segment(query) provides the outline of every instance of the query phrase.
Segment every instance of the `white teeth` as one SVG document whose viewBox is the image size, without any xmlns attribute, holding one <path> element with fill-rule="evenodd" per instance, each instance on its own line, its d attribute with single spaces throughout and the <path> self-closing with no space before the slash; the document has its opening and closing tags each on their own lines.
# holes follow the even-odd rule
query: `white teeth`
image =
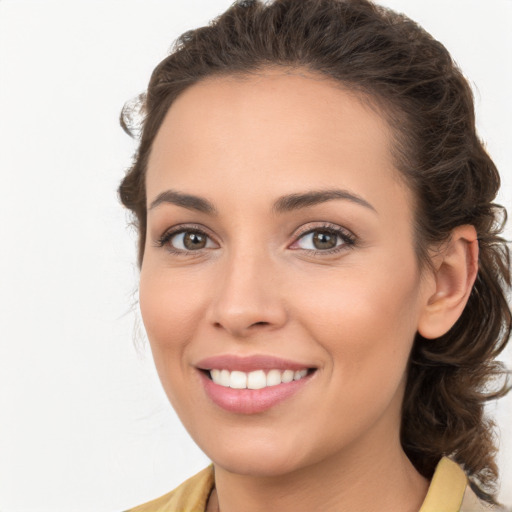
<svg viewBox="0 0 512 512">
<path fill-rule="evenodd" d="M 292 370 L 285 370 L 282 375 L 281 379 L 283 383 L 288 383 L 294 380 L 294 371 Z"/>
<path fill-rule="evenodd" d="M 236 389 L 243 389 L 247 387 L 247 374 L 243 372 L 239 371 L 232 371 L 230 375 L 229 387 Z"/>
<path fill-rule="evenodd" d="M 307 369 L 302 369 L 304 370 L 296 371 L 294 374 L 294 380 L 299 380 L 307 375 Z"/>
<path fill-rule="evenodd" d="M 282 383 L 288 383 L 294 380 L 300 380 L 308 374 L 308 370 L 304 369 L 296 371 L 290 370 L 286 370 L 282 371 L 277 369 L 271 369 L 266 374 L 264 370 L 258 370 L 250 372 L 234 371 L 215 369 L 211 369 L 210 374 L 211 378 L 215 384 L 236 389 L 260 389 L 278 385 Z"/>
<path fill-rule="evenodd" d="M 247 389 L 260 389 L 266 387 L 266 376 L 263 370 L 254 371 L 249 373 L 247 377 Z"/>
<path fill-rule="evenodd" d="M 230 387 L 230 372 L 227 370 L 221 370 L 220 374 L 220 378 L 218 382 L 214 381 L 215 382 L 225 387 Z"/>
<path fill-rule="evenodd" d="M 280 371 L 276 369 L 272 369 L 267 373 L 266 380 L 266 385 L 269 386 L 273 386 L 277 385 L 281 383 L 281 373 Z"/>
</svg>

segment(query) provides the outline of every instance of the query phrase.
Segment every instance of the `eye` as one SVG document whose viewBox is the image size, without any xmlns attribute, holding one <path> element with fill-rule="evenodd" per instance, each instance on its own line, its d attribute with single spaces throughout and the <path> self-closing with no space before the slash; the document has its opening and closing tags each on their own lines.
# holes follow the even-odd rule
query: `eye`
<svg viewBox="0 0 512 512">
<path fill-rule="evenodd" d="M 335 253 L 348 247 L 355 245 L 355 237 L 349 232 L 342 228 L 329 225 L 326 225 L 311 229 L 299 236 L 296 242 L 291 247 L 319 253 L 326 253 L 328 254 Z"/>
<path fill-rule="evenodd" d="M 217 246 L 209 236 L 203 231 L 197 228 L 189 228 L 180 227 L 166 232 L 157 242 L 157 246 L 164 247 L 164 246 L 172 253 L 188 253 L 202 250 L 203 249 L 216 248 Z"/>
</svg>

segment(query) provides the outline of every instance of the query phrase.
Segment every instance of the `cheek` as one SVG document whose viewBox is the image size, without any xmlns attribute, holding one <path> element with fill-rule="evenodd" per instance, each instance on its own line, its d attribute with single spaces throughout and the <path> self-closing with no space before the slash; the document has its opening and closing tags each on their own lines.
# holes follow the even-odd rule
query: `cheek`
<svg viewBox="0 0 512 512">
<path fill-rule="evenodd" d="M 353 269 L 333 282 L 329 280 L 322 282 L 317 279 L 314 284 L 316 293 L 307 295 L 301 292 L 302 302 L 301 322 L 312 338 L 322 345 L 330 361 L 330 368 L 341 387 L 350 382 L 352 387 L 372 382 L 384 386 L 390 385 L 390 394 L 403 378 L 416 330 L 419 311 L 419 279 L 414 268 L 409 269 L 402 267 L 402 272 L 391 269 L 387 272 L 358 272 Z M 312 289 L 305 285 L 302 289 Z"/>
<path fill-rule="evenodd" d="M 164 360 L 168 364 L 178 364 L 182 359 L 176 356 L 183 351 L 191 337 L 193 329 L 201 310 L 201 301 L 198 288 L 193 286 L 190 279 L 181 279 L 179 273 L 156 272 L 142 267 L 140 280 L 139 295 L 140 309 L 157 368 L 159 372 Z"/>
<path fill-rule="evenodd" d="M 179 273 L 152 270 L 142 267 L 140 280 L 139 293 L 140 309 L 153 356 L 154 363 L 162 385 L 171 404 L 178 414 L 183 417 L 188 412 L 196 409 L 190 390 L 191 367 L 187 363 L 186 351 L 201 318 L 201 297 L 197 292 L 197 287 L 192 286 L 190 278 L 182 278 Z"/>
</svg>

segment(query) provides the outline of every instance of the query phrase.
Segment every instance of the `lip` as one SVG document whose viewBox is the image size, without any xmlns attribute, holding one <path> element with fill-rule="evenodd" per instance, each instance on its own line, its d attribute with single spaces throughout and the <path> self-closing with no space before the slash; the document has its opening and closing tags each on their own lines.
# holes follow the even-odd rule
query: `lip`
<svg viewBox="0 0 512 512">
<path fill-rule="evenodd" d="M 269 370 L 274 369 L 285 370 L 289 369 L 295 371 L 307 368 L 316 368 L 306 364 L 271 356 L 258 355 L 246 357 L 231 355 L 221 355 L 207 358 L 200 361 L 196 364 L 202 385 L 208 398 L 215 404 L 228 412 L 247 415 L 261 413 L 268 410 L 299 392 L 311 381 L 316 372 L 312 372 L 299 380 L 254 390 L 250 389 L 234 389 L 215 384 L 207 375 L 207 371 L 213 369 L 225 369 L 231 371 L 239 371 L 248 372 L 256 370 Z"/>
<path fill-rule="evenodd" d="M 248 372 L 256 370 L 266 370 L 277 369 L 283 371 L 289 369 L 295 371 L 301 370 L 305 368 L 313 368 L 313 366 L 295 361 L 283 359 L 278 357 L 264 355 L 242 356 L 228 354 L 204 358 L 194 365 L 201 370 L 222 369 L 226 369 L 230 371 L 239 371 Z"/>
</svg>

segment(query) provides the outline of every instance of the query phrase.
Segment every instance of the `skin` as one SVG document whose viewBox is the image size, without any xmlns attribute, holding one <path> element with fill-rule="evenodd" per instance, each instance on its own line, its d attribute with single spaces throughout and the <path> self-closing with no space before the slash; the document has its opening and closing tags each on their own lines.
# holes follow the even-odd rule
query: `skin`
<svg viewBox="0 0 512 512">
<path fill-rule="evenodd" d="M 140 306 L 155 362 L 165 392 L 192 437 L 215 464 L 216 486 L 208 510 L 237 511 L 302 511 L 321 510 L 408 511 L 419 510 L 429 483 L 415 470 L 400 446 L 399 431 L 407 362 L 417 330 L 432 338 L 452 325 L 464 307 L 476 270 L 476 237 L 471 227 L 463 227 L 435 262 L 434 270 L 420 270 L 414 249 L 413 197 L 396 170 L 390 151 L 391 131 L 377 111 L 329 80 L 304 72 L 267 69 L 257 75 L 208 79 L 188 88 L 172 105 L 154 142 L 147 170 L 148 232 L 140 279 Z M 262 413 L 247 415 L 224 411 L 207 398 L 196 365 L 200 359 L 220 354 L 269 355 L 295 360 L 318 369 L 298 394 Z M 336 199 L 278 214 L 271 207 L 281 195 L 340 188 L 366 201 L 368 205 L 349 199 Z M 349 232 L 355 241 L 352 245 L 336 239 L 340 251 L 332 255 L 315 246 L 307 231 L 322 228 L 326 222 Z M 165 202 L 149 208 L 158 196 L 169 189 L 202 197 L 214 204 L 217 216 Z M 203 229 L 209 240 L 203 248 L 186 251 L 181 234 L 162 245 L 157 242 L 171 227 L 192 225 Z M 168 251 L 171 245 L 184 251 L 178 255 Z"/>
</svg>

